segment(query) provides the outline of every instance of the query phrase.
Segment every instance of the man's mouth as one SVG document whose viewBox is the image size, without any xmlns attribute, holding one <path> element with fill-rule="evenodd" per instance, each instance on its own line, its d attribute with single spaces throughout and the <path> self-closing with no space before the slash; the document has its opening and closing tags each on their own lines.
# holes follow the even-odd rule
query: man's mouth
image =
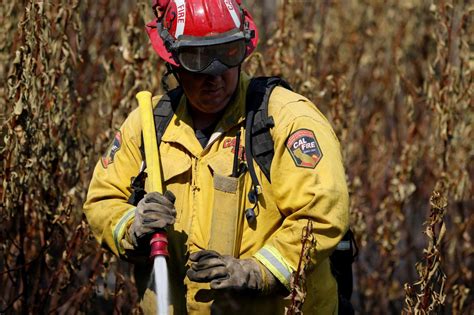
<svg viewBox="0 0 474 315">
<path fill-rule="evenodd" d="M 216 94 L 220 92 L 223 88 L 224 87 L 220 87 L 216 88 L 210 88 L 210 89 L 208 88 L 202 91 L 205 93 L 208 94 Z"/>
</svg>

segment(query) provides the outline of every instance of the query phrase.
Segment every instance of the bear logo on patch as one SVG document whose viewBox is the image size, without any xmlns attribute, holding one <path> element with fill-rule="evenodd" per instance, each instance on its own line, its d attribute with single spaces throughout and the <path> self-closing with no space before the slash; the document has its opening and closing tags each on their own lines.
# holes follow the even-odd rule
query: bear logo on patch
<svg viewBox="0 0 474 315">
<path fill-rule="evenodd" d="M 299 129 L 291 134 L 288 138 L 286 146 L 294 162 L 297 167 L 310 168 L 315 168 L 321 159 L 323 155 L 315 136 L 313 131 L 305 129 Z"/>
<path fill-rule="evenodd" d="M 102 166 L 106 169 L 109 165 L 113 163 L 114 159 L 116 153 L 120 150 L 122 142 L 122 136 L 120 131 L 117 131 L 112 142 L 109 146 L 107 150 L 101 159 Z"/>
</svg>

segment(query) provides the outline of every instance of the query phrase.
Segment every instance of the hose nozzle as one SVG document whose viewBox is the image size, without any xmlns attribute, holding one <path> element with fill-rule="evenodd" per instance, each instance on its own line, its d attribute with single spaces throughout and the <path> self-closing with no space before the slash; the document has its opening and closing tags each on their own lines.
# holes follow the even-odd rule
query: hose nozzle
<svg viewBox="0 0 474 315">
<path fill-rule="evenodd" d="M 163 256 L 168 257 L 169 255 L 167 246 L 168 246 L 167 234 L 164 230 L 154 234 L 151 239 L 150 244 L 151 248 L 150 257 L 153 258 L 157 256 Z"/>
</svg>

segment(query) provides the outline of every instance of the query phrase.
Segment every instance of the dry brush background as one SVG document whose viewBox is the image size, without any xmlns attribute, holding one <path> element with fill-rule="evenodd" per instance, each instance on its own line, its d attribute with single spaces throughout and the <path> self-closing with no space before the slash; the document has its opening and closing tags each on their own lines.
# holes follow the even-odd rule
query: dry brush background
<svg viewBox="0 0 474 315">
<path fill-rule="evenodd" d="M 387 0 L 299 0 L 265 1 L 249 0 L 244 2 L 253 12 L 261 31 L 260 49 L 245 64 L 251 74 L 280 75 L 288 79 L 295 89 L 313 100 L 331 121 L 341 141 L 351 195 L 351 220 L 361 250 L 355 268 L 355 290 L 353 302 L 359 314 L 406 314 L 474 314 L 473 282 L 474 260 L 474 215 L 473 211 L 474 149 L 474 3 L 467 1 Z M 73 313 L 139 313 L 132 281 L 128 275 L 131 267 L 100 249 L 92 238 L 81 211 L 93 167 L 110 140 L 113 132 L 135 106 L 134 95 L 141 88 L 159 92 L 163 66 L 151 49 L 144 31 L 144 22 L 152 19 L 148 1 L 77 0 L 26 1 L 2 2 L 0 9 L 2 29 L 0 36 L 0 314 Z"/>
</svg>

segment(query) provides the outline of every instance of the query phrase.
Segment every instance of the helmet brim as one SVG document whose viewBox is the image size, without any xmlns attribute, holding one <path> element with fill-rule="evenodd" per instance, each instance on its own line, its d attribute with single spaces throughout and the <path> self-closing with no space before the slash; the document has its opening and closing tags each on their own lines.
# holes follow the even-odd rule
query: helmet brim
<svg viewBox="0 0 474 315">
<path fill-rule="evenodd" d="M 153 48 L 158 55 L 165 61 L 176 67 L 181 67 L 175 59 L 172 53 L 168 51 L 163 40 L 160 35 L 158 29 L 158 22 L 156 19 L 146 24 L 146 31 L 151 42 Z M 242 9 L 245 17 L 245 21 L 248 22 L 248 26 L 249 30 L 254 32 L 255 36 L 252 37 L 250 41 L 247 45 L 246 52 L 246 58 L 255 50 L 258 43 L 258 31 L 254 21 L 252 17 L 246 9 Z"/>
</svg>

